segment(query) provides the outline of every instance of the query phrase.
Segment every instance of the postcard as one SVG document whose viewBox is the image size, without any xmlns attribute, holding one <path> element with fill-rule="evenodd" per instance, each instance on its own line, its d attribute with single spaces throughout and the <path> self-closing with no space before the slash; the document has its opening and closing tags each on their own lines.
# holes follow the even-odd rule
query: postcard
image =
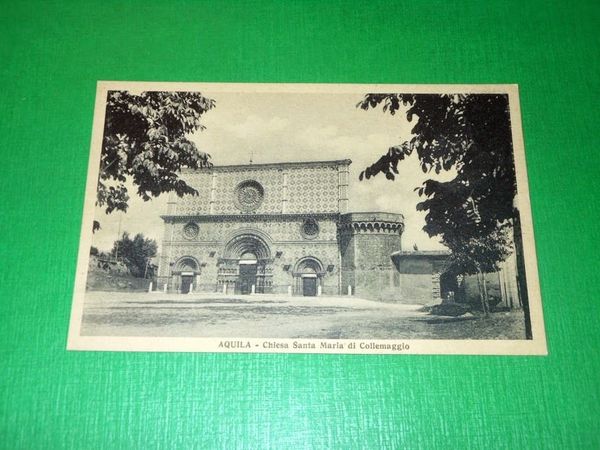
<svg viewBox="0 0 600 450">
<path fill-rule="evenodd" d="M 67 348 L 73 350 L 380 354 L 464 354 L 547 355 L 517 85 L 265 84 L 142 82 L 103 81 L 98 83 L 75 287 Z"/>
</svg>

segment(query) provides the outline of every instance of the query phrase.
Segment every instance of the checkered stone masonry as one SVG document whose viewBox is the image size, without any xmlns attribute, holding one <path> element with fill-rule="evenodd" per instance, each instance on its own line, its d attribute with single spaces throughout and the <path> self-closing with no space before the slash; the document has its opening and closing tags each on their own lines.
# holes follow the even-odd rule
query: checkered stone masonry
<svg viewBox="0 0 600 450">
<path fill-rule="evenodd" d="M 215 167 L 211 169 L 191 170 L 182 172 L 182 178 L 199 193 L 195 196 L 189 195 L 180 198 L 171 196 L 171 207 L 167 214 L 177 215 L 234 214 L 277 214 L 344 213 L 347 206 L 347 178 L 349 161 L 333 161 L 320 163 L 292 163 Z M 257 208 L 250 210 L 241 208 L 238 197 L 239 191 L 246 184 L 258 186 L 263 190 L 263 197 Z"/>
<path fill-rule="evenodd" d="M 171 197 L 168 204 L 159 270 L 159 286 L 166 283 L 175 290 L 181 285 L 179 263 L 184 257 L 195 261 L 195 289 L 206 291 L 239 290 L 238 263 L 244 252 L 254 253 L 257 258 L 257 287 L 266 288 L 270 292 L 286 293 L 291 286 L 294 294 L 302 290 L 303 263 L 309 261 L 314 270 L 320 292 L 327 294 L 384 292 L 391 274 L 390 253 L 399 249 L 403 218 L 399 215 L 382 213 L 348 213 L 349 160 L 336 161 L 225 166 L 185 172 L 181 175 L 199 194 L 195 196 Z"/>
</svg>

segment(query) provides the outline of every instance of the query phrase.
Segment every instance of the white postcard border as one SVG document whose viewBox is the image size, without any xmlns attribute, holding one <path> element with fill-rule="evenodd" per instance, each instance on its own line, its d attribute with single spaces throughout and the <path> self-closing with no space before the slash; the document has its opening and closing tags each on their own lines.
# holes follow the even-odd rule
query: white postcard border
<svg viewBox="0 0 600 450">
<path fill-rule="evenodd" d="M 99 81 L 97 86 L 93 125 L 77 266 L 71 315 L 67 343 L 67 350 L 178 352 L 267 353 L 385 354 L 446 354 L 483 355 L 548 355 L 544 325 L 532 220 L 518 89 L 517 84 L 286 84 L 248 83 L 206 83 Z M 425 340 L 401 339 L 386 340 L 344 339 L 314 339 L 218 338 L 128 337 L 98 336 L 81 336 L 80 332 L 94 216 L 94 208 L 103 134 L 107 92 L 111 90 L 141 91 L 145 90 L 234 92 L 255 93 L 393 93 L 460 93 L 467 94 L 508 93 L 518 196 L 518 205 L 520 213 L 533 339 L 529 340 Z M 306 346 L 299 348 L 294 348 L 294 342 Z M 322 342 L 329 343 L 332 347 L 323 347 Z M 395 349 L 385 345 L 396 345 Z"/>
</svg>

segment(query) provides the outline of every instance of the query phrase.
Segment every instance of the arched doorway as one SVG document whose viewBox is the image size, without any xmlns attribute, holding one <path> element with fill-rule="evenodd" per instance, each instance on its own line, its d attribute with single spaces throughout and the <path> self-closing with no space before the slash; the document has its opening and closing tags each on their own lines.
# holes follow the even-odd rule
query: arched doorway
<svg viewBox="0 0 600 450">
<path fill-rule="evenodd" d="M 197 277 L 200 273 L 200 266 L 197 260 L 190 256 L 183 256 L 173 266 L 172 274 L 175 279 L 175 284 L 180 293 L 186 294 L 193 290 L 194 283 Z"/>
<path fill-rule="evenodd" d="M 295 292 L 297 295 L 308 296 L 310 297 L 320 295 L 322 288 L 322 277 L 324 276 L 325 272 L 321 263 L 317 258 L 311 257 L 304 257 L 297 261 L 293 273 L 295 281 Z"/>
<path fill-rule="evenodd" d="M 239 232 L 230 239 L 224 247 L 223 256 L 219 262 L 219 272 L 218 283 L 223 292 L 234 292 L 240 294 L 267 293 L 271 291 L 272 285 L 272 261 L 270 247 L 268 243 L 268 238 L 262 233 L 256 230 L 244 230 Z"/>
<path fill-rule="evenodd" d="M 258 260 L 256 255 L 252 252 L 246 252 L 241 255 L 239 262 L 239 289 L 241 294 L 250 294 L 256 292 L 257 282 L 257 272 Z"/>
</svg>

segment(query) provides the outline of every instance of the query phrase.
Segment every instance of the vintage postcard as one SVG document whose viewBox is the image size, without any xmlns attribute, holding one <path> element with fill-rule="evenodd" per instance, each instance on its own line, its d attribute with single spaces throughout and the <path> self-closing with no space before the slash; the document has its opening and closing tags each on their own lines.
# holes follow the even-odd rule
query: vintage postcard
<svg viewBox="0 0 600 450">
<path fill-rule="evenodd" d="M 517 85 L 393 85 L 98 82 L 79 255 L 68 344 L 70 350 L 402 354 L 472 354 L 540 355 L 547 354 L 530 206 Z"/>
</svg>

